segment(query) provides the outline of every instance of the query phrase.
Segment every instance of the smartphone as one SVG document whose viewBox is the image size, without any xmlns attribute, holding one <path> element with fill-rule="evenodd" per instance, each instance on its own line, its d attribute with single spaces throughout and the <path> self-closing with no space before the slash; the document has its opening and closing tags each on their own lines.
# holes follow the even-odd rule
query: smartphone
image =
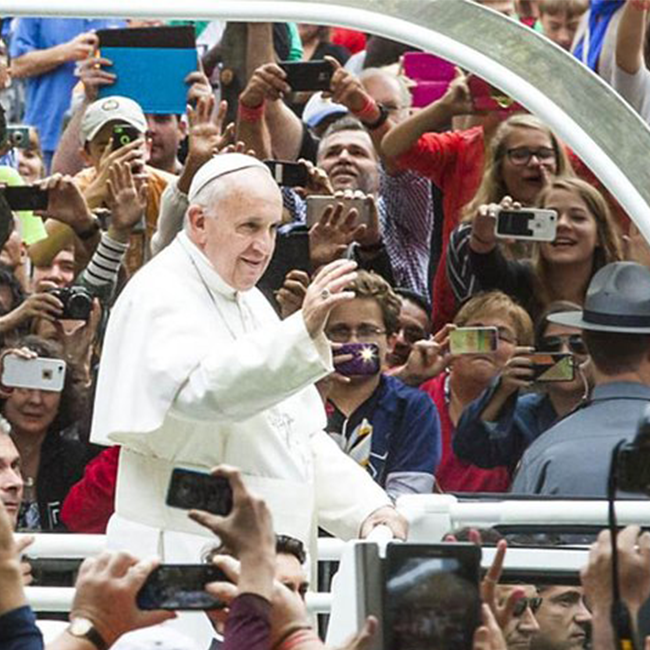
<svg viewBox="0 0 650 650">
<path fill-rule="evenodd" d="M 497 215 L 496 233 L 496 237 L 537 241 L 553 241 L 556 236 L 558 212 L 551 210 L 527 208 L 518 210 L 499 210 Z"/>
<path fill-rule="evenodd" d="M 359 376 L 374 375 L 380 372 L 379 345 L 372 343 L 348 343 L 341 346 L 336 352 L 337 354 L 352 354 L 354 358 L 339 364 L 335 364 L 335 370 L 340 374 L 346 376 Z"/>
<path fill-rule="evenodd" d="M 417 81 L 442 82 L 450 82 L 455 78 L 456 72 L 454 64 L 442 58 L 430 53 L 424 52 L 405 52 L 402 58 L 402 64 L 405 76 Z"/>
<path fill-rule="evenodd" d="M 537 352 L 527 355 L 523 355 L 532 362 L 533 373 L 533 380 L 537 382 L 545 382 L 572 381 L 575 377 L 575 366 L 574 355 L 570 353 L 557 353 Z"/>
<path fill-rule="evenodd" d="M 135 127 L 129 124 L 124 123 L 114 125 L 113 129 L 112 144 L 112 150 L 115 151 L 131 143 L 138 139 L 143 137 L 143 134 Z"/>
<path fill-rule="evenodd" d="M 29 132 L 29 126 L 15 125 L 8 125 L 6 129 L 6 143 L 12 147 L 17 148 L 28 148 L 30 143 Z"/>
<path fill-rule="evenodd" d="M 4 358 L 2 363 L 3 367 L 1 380 L 3 385 L 7 387 L 22 388 L 55 392 L 61 392 L 64 385 L 66 370 L 66 362 L 60 359 L 55 359 L 38 357 L 33 359 L 25 359 L 9 353 Z"/>
<path fill-rule="evenodd" d="M 2 188 L 2 192 L 8 204 L 12 210 L 19 211 L 26 210 L 30 211 L 37 210 L 47 210 L 49 199 L 49 195 L 48 191 L 39 187 L 38 186 L 6 186 Z"/>
<path fill-rule="evenodd" d="M 227 605 L 205 591 L 205 586 L 212 582 L 221 581 L 232 582 L 221 569 L 211 564 L 185 565 L 178 564 L 168 564 L 159 566 L 152 571 L 136 596 L 137 605 L 142 610 L 200 610 L 223 609 Z"/>
<path fill-rule="evenodd" d="M 451 331 L 449 335 L 450 347 L 451 354 L 474 354 L 494 352 L 497 348 L 498 340 L 498 331 L 496 327 L 468 327 L 466 328 L 458 328 Z"/>
<path fill-rule="evenodd" d="M 393 650 L 429 650 L 433 648 L 471 648 L 474 633 L 481 620 L 481 603 L 479 583 L 481 551 L 479 546 L 469 543 L 422 544 L 392 543 L 387 545 L 384 573 L 383 604 L 383 648 Z"/>
<path fill-rule="evenodd" d="M 307 166 L 303 163 L 299 163 L 287 161 L 273 160 L 265 160 L 264 163 L 269 169 L 274 179 L 279 186 L 294 187 L 306 187 L 309 180 L 309 175 Z"/>
<path fill-rule="evenodd" d="M 343 203 L 343 218 L 352 208 L 357 211 L 356 225 L 370 225 L 371 217 L 371 197 L 346 199 L 342 198 L 338 198 L 331 195 L 312 195 L 307 197 L 306 202 L 307 207 L 306 214 L 306 225 L 310 228 L 321 219 L 328 206 L 335 206 L 339 203 Z"/>
<path fill-rule="evenodd" d="M 199 509 L 215 514 L 225 516 L 231 512 L 233 504 L 232 489 L 227 479 L 223 477 L 215 477 L 210 474 L 179 468 L 175 468 L 172 473 L 167 493 L 166 504 L 172 507 L 184 509 Z"/>
<path fill-rule="evenodd" d="M 517 112 L 525 110 L 519 103 L 498 89 L 492 86 L 486 81 L 474 75 L 469 75 L 467 81 L 476 111 L 502 111 L 508 113 Z"/>
<path fill-rule="evenodd" d="M 305 61 L 283 61 L 278 64 L 285 72 L 287 76 L 285 80 L 294 92 L 301 91 L 307 91 L 330 90 L 330 86 L 331 80 L 334 70 L 333 66 L 326 60 Z"/>
</svg>

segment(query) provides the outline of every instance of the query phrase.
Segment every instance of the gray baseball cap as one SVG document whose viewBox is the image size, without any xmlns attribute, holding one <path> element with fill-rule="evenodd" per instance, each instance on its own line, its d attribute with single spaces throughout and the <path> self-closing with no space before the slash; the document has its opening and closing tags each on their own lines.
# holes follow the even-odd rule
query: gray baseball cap
<svg viewBox="0 0 650 650">
<path fill-rule="evenodd" d="M 642 334 L 650 334 L 650 269 L 636 262 L 615 262 L 602 267 L 593 277 L 589 286 L 582 311 L 560 312 L 547 316 L 550 322 L 572 327 L 588 330 L 619 333 Z"/>
</svg>

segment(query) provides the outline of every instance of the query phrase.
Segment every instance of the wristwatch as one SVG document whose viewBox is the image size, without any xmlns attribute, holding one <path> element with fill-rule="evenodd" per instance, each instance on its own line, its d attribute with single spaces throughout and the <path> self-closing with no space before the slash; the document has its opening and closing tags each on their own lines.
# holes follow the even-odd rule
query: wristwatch
<svg viewBox="0 0 650 650">
<path fill-rule="evenodd" d="M 77 617 L 72 619 L 67 629 L 67 632 L 74 637 L 88 640 L 99 650 L 108 650 L 108 644 L 95 627 L 91 620 L 83 617 Z"/>
<path fill-rule="evenodd" d="M 380 127 L 386 122 L 389 116 L 389 111 L 382 103 L 377 103 L 380 113 L 379 117 L 372 123 L 362 122 L 367 129 L 372 130 L 378 129 Z"/>
<path fill-rule="evenodd" d="M 80 233 L 78 232 L 75 233 L 78 238 L 83 241 L 91 239 L 96 233 L 100 231 L 101 227 L 100 221 L 97 216 L 93 214 L 92 217 L 92 222 L 90 226 L 85 230 Z"/>
</svg>

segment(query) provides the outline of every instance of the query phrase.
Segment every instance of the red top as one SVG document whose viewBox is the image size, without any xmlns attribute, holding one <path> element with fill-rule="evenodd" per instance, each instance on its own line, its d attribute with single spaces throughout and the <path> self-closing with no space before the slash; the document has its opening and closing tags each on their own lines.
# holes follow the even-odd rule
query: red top
<svg viewBox="0 0 650 650">
<path fill-rule="evenodd" d="M 455 298 L 447 278 L 446 269 L 447 247 L 451 233 L 459 222 L 462 208 L 473 199 L 481 183 L 485 157 L 483 128 L 479 126 L 468 130 L 439 133 L 432 132 L 424 134 L 409 150 L 397 158 L 396 163 L 400 168 L 411 169 L 428 178 L 443 192 L 443 208 L 444 214 L 442 252 L 434 281 L 432 301 L 433 309 L 433 332 L 437 331 L 447 323 L 452 321 L 456 311 Z"/>
<path fill-rule="evenodd" d="M 449 416 L 448 400 L 445 394 L 445 385 L 449 376 L 448 372 L 442 374 L 426 382 L 421 386 L 421 390 L 429 394 L 434 401 L 439 412 L 442 436 L 442 457 L 435 474 L 437 484 L 444 492 L 508 492 L 511 480 L 506 467 L 502 467 L 486 470 L 459 459 L 455 454 L 452 447 L 452 439 L 455 433 L 455 428 Z"/>
<path fill-rule="evenodd" d="M 120 446 L 114 446 L 104 450 L 87 465 L 82 479 L 72 487 L 62 506 L 61 519 L 66 526 L 71 532 L 93 534 L 105 534 L 108 521 L 114 511 L 115 490 Z"/>
<path fill-rule="evenodd" d="M 331 43 L 342 46 L 348 49 L 352 55 L 365 49 L 366 45 L 366 34 L 362 32 L 339 27 L 331 28 L 330 39 Z"/>
</svg>

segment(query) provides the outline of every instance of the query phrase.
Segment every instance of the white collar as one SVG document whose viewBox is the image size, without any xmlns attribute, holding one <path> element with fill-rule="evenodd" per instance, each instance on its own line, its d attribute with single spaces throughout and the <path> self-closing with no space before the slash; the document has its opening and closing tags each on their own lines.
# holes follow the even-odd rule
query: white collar
<svg viewBox="0 0 650 650">
<path fill-rule="evenodd" d="M 206 287 L 215 292 L 233 301 L 237 301 L 240 293 L 223 280 L 210 261 L 200 249 L 192 242 L 183 230 L 177 236 L 177 240 L 180 245 L 189 256 Z"/>
</svg>

